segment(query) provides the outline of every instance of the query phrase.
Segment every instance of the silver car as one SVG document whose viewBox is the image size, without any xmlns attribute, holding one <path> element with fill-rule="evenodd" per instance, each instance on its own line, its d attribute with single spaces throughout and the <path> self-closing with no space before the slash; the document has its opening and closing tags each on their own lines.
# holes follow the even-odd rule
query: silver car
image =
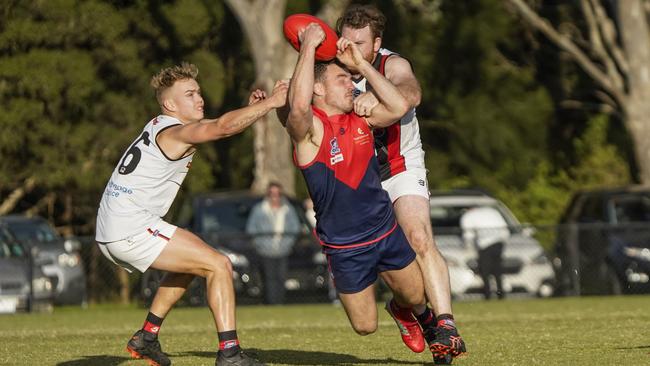
<svg viewBox="0 0 650 366">
<path fill-rule="evenodd" d="M 0 227 L 0 313 L 13 313 L 17 311 L 52 311 L 53 305 L 53 291 L 52 284 L 49 278 L 45 276 L 38 265 L 31 266 L 25 248 L 4 229 Z"/>
<path fill-rule="evenodd" d="M 534 237 L 532 228 L 523 227 L 508 208 L 498 200 L 478 191 L 453 191 L 451 192 L 434 192 L 430 198 L 430 213 L 437 246 L 447 261 L 450 275 L 451 289 L 453 297 L 469 297 L 478 296 L 482 293 L 483 281 L 478 272 L 478 251 L 471 241 L 464 239 L 460 224 L 460 219 L 463 213 L 471 208 L 484 207 L 492 207 L 502 215 L 509 227 L 510 235 L 504 244 L 502 259 L 503 271 L 503 289 L 508 294 L 521 294 L 547 297 L 553 294 L 555 282 L 554 270 L 544 250 Z"/>
<path fill-rule="evenodd" d="M 55 304 L 63 304 L 86 305 L 87 301 L 86 278 L 83 265 L 79 251 L 80 243 L 73 239 L 63 239 L 50 225 L 45 219 L 38 217 L 28 217 L 16 215 L 0 216 L 0 226 L 7 230 L 30 251 L 35 265 L 40 266 L 44 274 L 52 281 L 55 297 Z"/>
</svg>

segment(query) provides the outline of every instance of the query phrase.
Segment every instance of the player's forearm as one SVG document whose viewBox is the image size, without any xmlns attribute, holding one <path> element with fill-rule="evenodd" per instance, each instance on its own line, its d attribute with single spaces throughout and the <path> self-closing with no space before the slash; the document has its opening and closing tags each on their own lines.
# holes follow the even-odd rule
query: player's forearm
<svg viewBox="0 0 650 366">
<path fill-rule="evenodd" d="M 315 48 L 311 47 L 302 47 L 295 70 L 291 79 L 288 95 L 288 102 L 291 111 L 305 111 L 310 110 L 311 106 L 313 92 L 314 80 Z"/>
<path fill-rule="evenodd" d="M 215 120 L 206 120 L 201 122 L 206 124 L 207 129 L 206 134 L 212 137 L 211 139 L 214 140 L 227 137 L 238 134 L 244 130 L 273 109 L 273 107 L 270 100 L 266 99 L 254 104 L 235 110 L 226 113 Z"/>
<path fill-rule="evenodd" d="M 397 87 L 392 84 L 389 80 L 382 75 L 373 67 L 369 63 L 365 63 L 359 69 L 362 76 L 366 78 L 367 82 L 371 85 L 375 94 L 381 103 L 385 106 L 386 110 L 395 116 L 395 119 L 398 119 L 408 111 L 409 107 L 409 103 Z"/>
<path fill-rule="evenodd" d="M 314 80 L 315 47 L 302 47 L 293 76 L 291 80 L 288 95 L 289 111 L 287 119 L 287 129 L 289 133 L 294 141 L 299 141 L 305 137 L 313 124 L 311 110 Z"/>
</svg>

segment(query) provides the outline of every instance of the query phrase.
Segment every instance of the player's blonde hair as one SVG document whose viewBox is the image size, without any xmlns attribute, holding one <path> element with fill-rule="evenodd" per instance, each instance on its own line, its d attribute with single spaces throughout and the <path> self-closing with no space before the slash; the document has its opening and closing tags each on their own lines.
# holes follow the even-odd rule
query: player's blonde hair
<svg viewBox="0 0 650 366">
<path fill-rule="evenodd" d="M 173 86 L 176 81 L 190 79 L 196 79 L 198 75 L 198 68 L 193 64 L 186 62 L 182 62 L 180 65 L 164 68 L 151 78 L 150 86 L 154 89 L 158 103 L 162 103 L 161 98 L 162 93 L 167 89 Z"/>
</svg>

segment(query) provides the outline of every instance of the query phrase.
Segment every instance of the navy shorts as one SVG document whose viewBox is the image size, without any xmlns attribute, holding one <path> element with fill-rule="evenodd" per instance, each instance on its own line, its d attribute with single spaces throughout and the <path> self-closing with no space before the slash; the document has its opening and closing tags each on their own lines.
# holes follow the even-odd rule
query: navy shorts
<svg viewBox="0 0 650 366">
<path fill-rule="evenodd" d="M 337 289 L 340 293 L 349 294 L 360 292 L 376 281 L 380 272 L 403 269 L 415 260 L 416 255 L 398 224 L 393 232 L 381 240 L 369 245 L 347 249 L 341 249 L 325 248 L 325 253 L 327 257 L 331 276 Z"/>
</svg>

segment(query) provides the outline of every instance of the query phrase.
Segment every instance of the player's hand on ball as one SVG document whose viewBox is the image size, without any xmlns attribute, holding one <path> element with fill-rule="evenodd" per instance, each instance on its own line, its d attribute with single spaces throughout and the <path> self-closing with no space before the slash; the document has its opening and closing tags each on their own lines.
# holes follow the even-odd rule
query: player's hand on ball
<svg viewBox="0 0 650 366">
<path fill-rule="evenodd" d="M 360 116 L 364 117 L 368 117 L 371 115 L 372 111 L 379 103 L 379 102 L 375 95 L 371 92 L 364 92 L 354 99 L 353 105 L 355 113 Z"/>
<path fill-rule="evenodd" d="M 251 105 L 256 103 L 264 99 L 266 99 L 266 92 L 263 91 L 259 89 L 257 89 L 253 91 L 249 97 L 248 105 Z"/>
<path fill-rule="evenodd" d="M 337 42 L 337 59 L 345 65 L 352 68 L 356 69 L 358 65 L 359 65 L 365 61 L 357 45 L 351 41 L 345 38 L 341 37 Z"/>
<path fill-rule="evenodd" d="M 272 103 L 272 108 L 277 108 L 281 107 L 285 105 L 287 101 L 287 94 L 289 86 L 289 80 L 278 80 L 275 84 L 272 93 L 271 97 L 269 99 Z"/>
<path fill-rule="evenodd" d="M 302 30 L 298 33 L 298 37 L 302 47 L 311 47 L 315 48 L 319 46 L 323 42 L 325 38 L 325 33 L 319 24 L 315 23 L 310 23 L 306 28 Z"/>
</svg>

